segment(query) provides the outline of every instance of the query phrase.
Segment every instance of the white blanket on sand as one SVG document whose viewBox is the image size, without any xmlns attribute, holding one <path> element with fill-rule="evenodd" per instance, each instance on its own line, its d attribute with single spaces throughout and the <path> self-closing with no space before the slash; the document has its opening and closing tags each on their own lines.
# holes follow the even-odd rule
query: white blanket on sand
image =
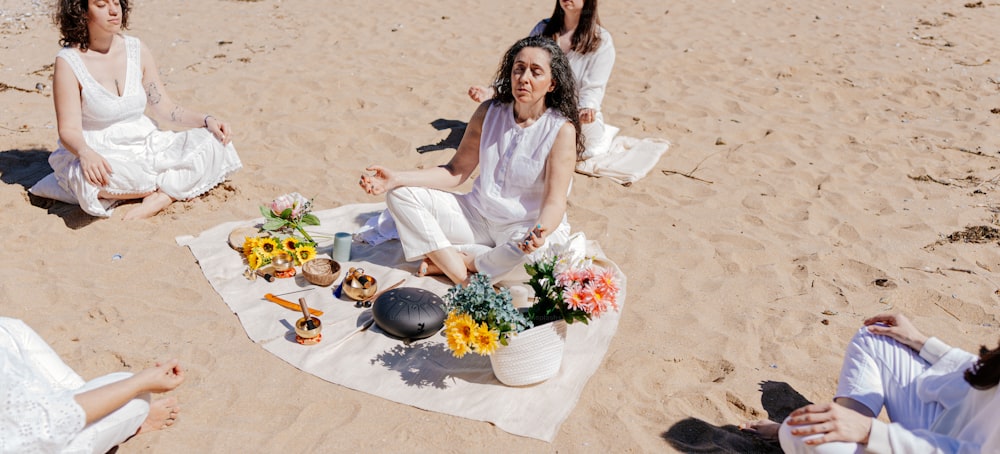
<svg viewBox="0 0 1000 454">
<path fill-rule="evenodd" d="M 654 139 L 650 138 L 642 139 L 617 135 L 619 128 L 606 124 L 604 138 L 595 146 L 595 150 L 584 154 L 587 159 L 577 162 L 576 171 L 591 176 L 604 177 L 623 185 L 629 185 L 647 175 L 656 165 L 661 157 L 669 148 L 670 142 L 663 139 Z"/>
<path fill-rule="evenodd" d="M 333 383 L 419 408 L 492 423 L 509 433 L 550 441 L 554 439 L 561 424 L 573 409 L 588 380 L 601 364 L 618 324 L 620 313 L 610 312 L 588 324 L 569 324 L 563 362 L 557 376 L 533 387 L 506 387 L 493 376 L 488 357 L 471 354 L 459 360 L 451 356 L 440 333 L 408 345 L 384 333 L 376 325 L 339 343 L 371 317 L 370 310 L 356 308 L 346 297 L 334 298 L 333 292 L 343 275 L 329 288 L 313 286 L 299 276 L 269 283 L 259 278 L 252 282 L 243 277 L 245 262 L 241 255 L 228 246 L 228 235 L 235 228 L 259 225 L 263 219 L 223 223 L 196 236 L 181 236 L 176 239 L 179 244 L 190 248 L 211 285 L 239 318 L 249 338 L 293 366 Z M 350 263 L 341 264 L 343 268 L 362 267 L 384 287 L 405 279 L 405 286 L 423 288 L 442 296 L 450 286 L 440 279 L 414 276 L 416 263 L 404 263 L 399 243 L 391 241 L 377 246 L 354 243 Z M 293 302 L 304 295 L 310 307 L 324 311 L 322 341 L 313 347 L 300 345 L 294 341 L 293 323 L 302 315 L 264 300 L 264 293 L 282 294 L 307 289 L 284 297 Z M 376 216 L 385 209 L 383 203 L 344 206 L 314 213 L 321 219 L 321 225 L 308 231 L 332 236 L 337 231 L 355 232 L 370 216 Z M 596 242 L 587 243 L 588 255 L 597 256 L 596 263 L 615 269 L 622 283 L 618 304 L 625 307 L 625 277 L 617 266 L 606 259 Z M 331 253 L 332 239 L 318 243 L 321 256 Z"/>
</svg>

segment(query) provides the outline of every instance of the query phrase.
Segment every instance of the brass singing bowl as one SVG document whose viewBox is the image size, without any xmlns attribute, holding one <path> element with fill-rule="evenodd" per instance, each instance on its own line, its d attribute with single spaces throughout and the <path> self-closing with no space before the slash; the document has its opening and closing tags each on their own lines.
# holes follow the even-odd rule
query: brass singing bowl
<svg viewBox="0 0 1000 454">
<path fill-rule="evenodd" d="M 316 317 L 311 317 L 315 327 L 312 329 L 308 329 L 306 324 L 308 320 L 304 317 L 297 319 L 295 326 L 295 331 L 298 336 L 304 339 L 311 339 L 320 335 L 322 330 L 322 324 L 320 319 Z"/>
<path fill-rule="evenodd" d="M 375 278 L 368 275 L 363 275 L 359 277 L 349 274 L 344 278 L 342 292 L 355 301 L 360 301 L 371 297 L 377 292 L 378 286 Z M 368 283 L 367 287 L 364 285 Z"/>
</svg>

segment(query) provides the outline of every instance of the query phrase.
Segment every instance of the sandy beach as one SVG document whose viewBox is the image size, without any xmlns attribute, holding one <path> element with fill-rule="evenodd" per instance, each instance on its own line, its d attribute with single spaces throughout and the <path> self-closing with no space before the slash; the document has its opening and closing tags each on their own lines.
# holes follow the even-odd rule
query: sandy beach
<svg viewBox="0 0 1000 454">
<path fill-rule="evenodd" d="M 968 351 L 997 341 L 1000 285 L 1000 47 L 995 40 L 1000 4 L 989 2 L 763 0 L 602 2 L 601 20 L 613 37 L 618 57 L 603 106 L 604 119 L 627 137 L 670 139 L 673 145 L 647 177 L 627 187 L 599 178 L 575 175 L 568 215 L 573 228 L 596 240 L 628 277 L 628 304 L 607 356 L 552 444 L 509 434 L 489 424 L 413 408 L 323 381 L 289 365 L 248 340 L 238 319 L 209 285 L 189 249 L 177 245 L 174 237 L 199 233 L 220 223 L 258 217 L 258 206 L 287 191 L 314 197 L 316 210 L 376 200 L 357 188 L 358 174 L 372 162 L 402 168 L 443 164 L 458 144 L 453 128 L 468 121 L 476 106 L 466 95 L 468 85 L 488 82 L 503 51 L 552 11 L 552 2 L 429 1 L 377 3 L 318 0 L 136 0 L 127 32 L 151 46 L 170 95 L 181 104 L 229 120 L 244 168 L 226 184 L 141 222 L 91 218 L 76 207 L 28 195 L 27 189 L 51 170 L 46 157 L 58 147 L 51 75 L 59 39 L 47 1 L 0 0 L 0 238 L 4 238 L 0 286 L 0 315 L 23 319 L 44 337 L 72 368 L 88 379 L 115 370 L 138 370 L 161 358 L 178 357 L 188 370 L 187 382 L 175 391 L 184 409 L 178 425 L 122 444 L 118 452 L 486 452 L 610 452 L 735 451 L 769 448 L 733 429 L 740 421 L 782 417 L 797 404 L 831 399 L 846 342 L 865 318 L 884 311 L 903 311 L 927 332 Z"/>
</svg>

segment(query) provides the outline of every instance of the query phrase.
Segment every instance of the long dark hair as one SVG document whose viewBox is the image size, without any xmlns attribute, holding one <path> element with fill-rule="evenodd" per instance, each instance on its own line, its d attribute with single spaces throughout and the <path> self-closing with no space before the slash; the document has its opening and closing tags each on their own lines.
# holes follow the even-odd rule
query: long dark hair
<svg viewBox="0 0 1000 454">
<path fill-rule="evenodd" d="M 89 46 L 88 14 L 89 0 L 58 0 L 57 8 L 53 15 L 53 21 L 59 28 L 61 36 L 59 43 L 63 47 L 76 46 L 85 51 Z M 131 6 L 129 0 L 119 0 L 121 8 L 121 30 L 127 29 L 128 19 Z"/>
<path fill-rule="evenodd" d="M 585 0 L 579 23 L 572 37 L 571 44 L 571 50 L 584 54 L 596 51 L 600 46 L 601 42 L 600 29 L 601 24 L 598 12 L 598 0 Z M 556 0 L 554 10 L 541 35 L 553 38 L 557 36 L 564 24 L 565 14 L 560 4 L 560 0 Z"/>
<path fill-rule="evenodd" d="M 493 85 L 496 91 L 493 102 L 508 104 L 514 101 L 511 78 L 514 62 L 519 52 L 527 47 L 538 48 L 546 51 L 550 57 L 550 68 L 554 89 L 545 95 L 545 106 L 556 109 L 573 124 L 576 130 L 576 148 L 578 158 L 584 150 L 584 146 L 579 119 L 578 96 L 571 68 L 565 55 L 555 41 L 542 35 L 520 39 L 506 52 L 499 66 L 495 76 Z"/>
<path fill-rule="evenodd" d="M 980 349 L 980 358 L 964 375 L 965 380 L 974 388 L 982 390 L 988 389 L 998 385 L 1000 382 L 1000 344 L 996 349 L 990 350 L 983 346 Z"/>
</svg>

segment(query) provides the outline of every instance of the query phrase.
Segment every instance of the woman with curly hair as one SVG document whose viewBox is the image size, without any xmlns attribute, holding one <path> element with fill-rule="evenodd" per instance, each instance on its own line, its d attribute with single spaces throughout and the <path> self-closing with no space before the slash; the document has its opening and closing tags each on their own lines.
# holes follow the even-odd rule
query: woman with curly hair
<svg viewBox="0 0 1000 454">
<path fill-rule="evenodd" d="M 231 130 L 227 124 L 213 116 L 183 108 L 168 97 L 150 50 L 137 39 L 122 33 L 128 24 L 131 5 L 130 0 L 59 0 L 54 20 L 60 30 L 63 48 L 57 55 L 54 73 L 54 97 L 60 146 L 49 158 L 58 185 L 88 213 L 95 216 L 109 217 L 113 208 L 121 200 L 142 199 L 142 203 L 124 215 L 127 220 L 152 216 L 176 200 L 186 200 L 206 192 L 243 166 L 231 142 Z M 181 132 L 160 130 L 156 122 L 180 128 L 196 128 Z M 144 115 L 147 108 L 153 118 Z"/>
<path fill-rule="evenodd" d="M 785 453 L 1000 453 L 1000 395 L 997 390 L 1000 379 L 1000 346 L 992 350 L 982 346 L 979 356 L 949 346 L 937 338 L 924 335 L 903 314 L 882 314 L 868 319 L 849 343 L 838 382 L 837 393 L 832 402 L 808 405 L 792 412 L 783 423 L 759 422 L 745 424 L 742 428 L 769 437 L 778 437 Z M 884 408 L 890 423 L 876 418 Z"/>
<path fill-rule="evenodd" d="M 615 50 L 610 33 L 602 27 L 598 12 L 598 0 L 556 0 L 554 10 L 550 18 L 542 20 L 532 30 L 528 36 L 544 36 L 555 40 L 566 55 L 572 70 L 578 91 L 579 103 L 579 118 L 582 128 L 585 150 L 581 157 L 588 158 L 607 149 L 608 143 L 604 143 L 605 127 L 601 107 L 607 85 L 615 60 Z M 494 96 L 495 87 L 471 86 L 467 94 L 475 101 L 481 102 Z"/>
<path fill-rule="evenodd" d="M 388 192 L 387 203 L 408 261 L 422 260 L 418 274 L 444 274 L 457 284 L 466 282 L 470 273 L 480 272 L 497 278 L 525 262 L 526 256 L 568 239 L 570 228 L 566 218 L 567 199 L 578 154 L 582 152 L 575 86 L 568 61 L 559 46 L 549 38 L 532 37 L 519 40 L 506 53 L 497 71 L 494 86 L 498 89 L 494 99 L 482 103 L 472 116 L 460 145 L 449 163 L 439 167 L 407 171 L 396 171 L 373 164 L 358 182 L 367 193 L 377 195 Z M 466 181 L 478 167 L 479 172 L 470 193 L 462 194 L 449 192 Z"/>
</svg>

